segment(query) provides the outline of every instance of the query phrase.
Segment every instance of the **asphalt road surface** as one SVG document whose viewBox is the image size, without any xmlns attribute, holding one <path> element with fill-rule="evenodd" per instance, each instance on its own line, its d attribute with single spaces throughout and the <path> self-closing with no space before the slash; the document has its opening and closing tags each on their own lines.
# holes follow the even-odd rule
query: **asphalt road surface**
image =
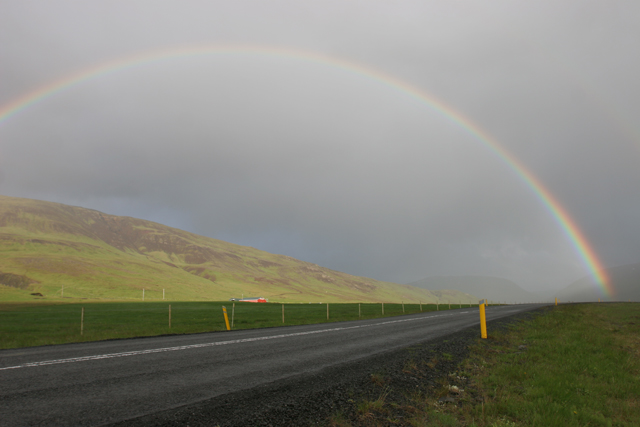
<svg viewBox="0 0 640 427">
<path fill-rule="evenodd" d="M 39 347 L 0 351 L 0 426 L 66 425 L 103 425 L 192 404 L 228 394 L 257 387 L 301 374 L 311 375 L 325 368 L 361 360 L 365 364 L 367 357 L 437 338 L 474 326 L 479 327 L 478 307 L 424 313 L 380 319 L 188 335 L 170 336 Z M 487 308 L 487 321 L 535 309 L 541 306 L 532 304 L 494 307 Z"/>
</svg>

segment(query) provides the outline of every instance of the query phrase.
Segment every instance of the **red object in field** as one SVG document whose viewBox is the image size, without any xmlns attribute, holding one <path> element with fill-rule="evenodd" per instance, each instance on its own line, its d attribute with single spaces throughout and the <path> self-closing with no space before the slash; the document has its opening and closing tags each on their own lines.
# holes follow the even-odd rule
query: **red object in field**
<svg viewBox="0 0 640 427">
<path fill-rule="evenodd" d="M 267 301 L 267 299 L 260 297 L 256 298 L 244 298 L 239 300 L 239 301 L 244 302 L 264 303 L 268 302 Z"/>
</svg>

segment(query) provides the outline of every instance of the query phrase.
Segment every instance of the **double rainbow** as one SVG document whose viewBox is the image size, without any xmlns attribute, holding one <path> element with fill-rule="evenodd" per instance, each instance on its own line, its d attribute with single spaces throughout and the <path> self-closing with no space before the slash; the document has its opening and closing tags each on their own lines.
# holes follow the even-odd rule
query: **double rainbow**
<svg viewBox="0 0 640 427">
<path fill-rule="evenodd" d="M 46 85 L 15 99 L 0 108 L 0 125 L 16 114 L 42 100 L 79 83 L 111 73 L 121 71 L 143 64 L 199 55 L 238 53 L 284 57 L 307 61 L 337 68 L 381 83 L 410 96 L 464 129 L 487 148 L 509 167 L 538 198 L 554 218 L 597 283 L 605 296 L 612 296 L 614 291 L 604 268 L 590 244 L 575 222 L 563 207 L 531 172 L 492 137 L 463 115 L 426 92 L 403 81 L 366 66 L 347 60 L 318 53 L 265 46 L 198 46 L 170 50 L 166 50 L 123 58 L 94 66 Z"/>
</svg>

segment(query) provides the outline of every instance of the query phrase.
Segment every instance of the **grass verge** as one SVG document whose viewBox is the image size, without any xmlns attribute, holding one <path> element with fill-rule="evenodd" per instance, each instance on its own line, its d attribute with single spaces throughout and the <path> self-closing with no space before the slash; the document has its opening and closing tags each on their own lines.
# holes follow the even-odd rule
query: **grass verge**
<svg viewBox="0 0 640 427">
<path fill-rule="evenodd" d="M 228 310 L 229 322 L 233 321 L 233 329 L 244 329 L 307 324 L 386 317 L 407 314 L 448 309 L 448 305 L 420 304 L 384 304 L 384 315 L 381 304 L 363 303 L 329 304 L 329 316 L 327 320 L 327 304 L 284 304 L 284 323 L 282 317 L 282 305 L 275 303 L 235 303 L 235 308 L 232 302 L 170 302 L 94 302 L 65 304 L 25 303 L 0 303 L 0 349 L 5 349 L 44 345 L 171 334 L 179 334 L 221 331 L 226 329 L 222 311 L 223 304 Z M 81 335 L 81 314 L 84 307 L 84 315 Z M 171 328 L 169 324 L 169 308 L 171 304 Z M 451 305 L 452 310 L 459 305 Z"/>
<path fill-rule="evenodd" d="M 342 426 L 488 426 L 640 426 L 640 305 L 633 303 L 560 305 L 530 320 L 518 323 L 501 332 L 490 332 L 489 339 L 477 341 L 470 349 L 470 356 L 459 365 L 456 371 L 441 379 L 426 393 L 410 393 L 387 384 L 380 387 L 380 398 L 357 402 L 356 416 L 348 417 L 341 413 L 330 420 L 329 425 Z"/>
</svg>

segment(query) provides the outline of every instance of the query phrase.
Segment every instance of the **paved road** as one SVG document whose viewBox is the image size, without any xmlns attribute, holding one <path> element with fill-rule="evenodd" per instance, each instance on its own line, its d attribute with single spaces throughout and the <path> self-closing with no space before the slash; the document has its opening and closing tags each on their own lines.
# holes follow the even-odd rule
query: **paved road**
<svg viewBox="0 0 640 427">
<path fill-rule="evenodd" d="M 0 351 L 0 425 L 99 425 L 128 419 L 213 398 L 302 374 L 312 374 L 324 368 L 366 358 L 376 354 L 443 336 L 479 324 L 478 308 L 470 308 L 381 319 L 276 328 L 63 345 Z M 541 305 L 517 305 L 487 308 L 487 319 L 492 320 L 537 308 Z"/>
</svg>

